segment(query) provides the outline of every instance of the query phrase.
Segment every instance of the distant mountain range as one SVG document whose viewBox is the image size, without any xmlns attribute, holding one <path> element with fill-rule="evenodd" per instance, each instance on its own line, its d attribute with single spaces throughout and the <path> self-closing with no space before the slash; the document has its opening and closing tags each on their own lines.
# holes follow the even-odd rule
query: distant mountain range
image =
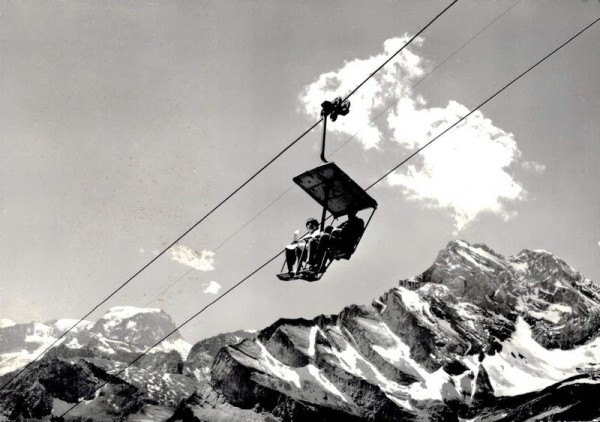
<svg viewBox="0 0 600 422">
<path fill-rule="evenodd" d="M 96 322 L 85 322 L 0 393 L 0 420 L 52 419 L 80 400 L 84 401 L 66 416 L 66 420 L 199 421 L 324 421 L 473 420 L 484 421 L 591 420 L 600 418 L 600 312 L 600 288 L 557 257 L 542 250 L 526 250 L 507 258 L 485 246 L 456 241 L 449 243 L 428 270 L 380 296 L 369 306 L 350 305 L 337 314 L 311 319 L 282 319 L 258 332 L 245 331 L 223 334 L 200 341 L 192 347 L 177 334 L 117 377 L 115 373 L 176 327 L 168 315 L 157 309 L 115 307 Z M 62 320 L 45 323 L 16 324 L 0 319 L 0 386 L 76 321 Z"/>
</svg>

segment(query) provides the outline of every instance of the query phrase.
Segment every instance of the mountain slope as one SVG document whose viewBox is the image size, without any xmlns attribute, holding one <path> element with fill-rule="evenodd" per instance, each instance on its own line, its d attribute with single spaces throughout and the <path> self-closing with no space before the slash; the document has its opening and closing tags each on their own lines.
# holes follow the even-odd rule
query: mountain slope
<svg viewBox="0 0 600 422">
<path fill-rule="evenodd" d="M 168 315 L 158 309 L 144 309 L 129 307 L 116 307 L 111 309 L 96 322 L 84 322 L 66 336 L 39 361 L 35 363 L 4 390 L 0 392 L 0 414 L 11 420 L 62 413 L 83 398 L 85 402 L 70 412 L 75 416 L 91 417 L 96 419 L 139 412 L 149 405 L 158 404 L 172 408 L 195 391 L 198 386 L 196 381 L 182 375 L 184 360 L 192 347 L 175 332 L 170 338 L 118 377 L 113 375 L 174 329 L 175 325 Z M 47 323 L 5 324 L 0 330 L 0 351 L 1 369 L 4 376 L 0 378 L 0 385 L 4 385 L 24 365 L 50 345 L 66 330 L 75 324 L 76 320 L 61 320 Z M 98 393 L 90 393 L 101 387 Z"/>
<path fill-rule="evenodd" d="M 114 308 L 96 322 L 86 322 L 0 394 L 0 421 L 60 414 L 83 397 L 84 403 L 69 415 L 73 418 L 190 421 L 246 420 L 250 421 L 405 420 L 481 420 L 485 421 L 566 420 L 588 420 L 600 418 L 597 396 L 600 382 L 600 288 L 549 252 L 526 250 L 507 258 L 486 247 L 455 240 L 442 250 L 431 267 L 419 276 L 403 281 L 367 306 L 349 305 L 336 315 L 304 319 L 282 319 L 258 332 L 244 331 L 222 334 L 189 346 L 177 333 L 159 348 L 116 377 L 116 373 L 175 327 L 169 317 L 158 309 Z M 7 366 L 23 361 L 61 333 L 68 322 L 17 324 L 4 319 L 0 325 L 0 357 Z"/>
<path fill-rule="evenodd" d="M 281 420 L 328 419 L 341 415 L 346 419 L 381 420 L 455 418 L 485 409 L 497 418 L 502 413 L 503 398 L 510 397 L 527 406 L 528 396 L 572 377 L 570 388 L 588 390 L 595 384 L 594 372 L 600 359 L 599 337 L 600 289 L 564 262 L 545 251 L 523 251 L 513 257 L 504 257 L 485 246 L 456 241 L 441 252 L 432 266 L 421 275 L 384 294 L 369 306 L 349 306 L 338 315 L 307 320 L 281 320 L 259 332 L 256 339 L 225 347 L 218 354 L 211 372 L 212 387 L 231 404 L 244 409 L 259 409 Z"/>
<path fill-rule="evenodd" d="M 0 420 L 22 420 L 26 418 L 47 418 L 51 415 L 60 415 L 83 398 L 82 403 L 69 412 L 69 418 L 91 418 L 95 420 L 111 420 L 123 418 L 142 421 L 167 419 L 181 402 L 196 397 L 200 391 L 211 391 L 207 383 L 213 361 L 222 346 L 238 343 L 242 338 L 254 338 L 255 334 L 249 331 L 222 334 L 202 340 L 192 347 L 176 332 L 160 345 L 117 376 L 119 372 L 146 350 L 176 328 L 169 316 L 160 310 L 119 306 L 112 308 L 95 322 L 86 321 L 76 328 L 0 393 Z M 20 368 L 45 349 L 77 321 L 63 320 L 44 323 L 16 324 L 9 320 L 3 320 L 0 329 L 0 357 L 4 365 L 0 367 L 0 386 L 11 379 Z M 211 397 L 212 392 L 201 397 Z M 216 411 L 208 410 L 213 416 Z"/>
</svg>

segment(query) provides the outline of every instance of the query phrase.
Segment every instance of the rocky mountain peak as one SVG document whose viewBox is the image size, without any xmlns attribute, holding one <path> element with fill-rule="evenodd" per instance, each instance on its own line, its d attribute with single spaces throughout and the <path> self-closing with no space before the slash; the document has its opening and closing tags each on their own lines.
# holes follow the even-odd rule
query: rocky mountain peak
<svg viewBox="0 0 600 422">
<path fill-rule="evenodd" d="M 600 302 L 595 295 L 596 286 L 561 260 L 546 251 L 522 251 L 515 256 L 504 256 L 485 245 L 451 241 L 427 271 L 411 280 L 403 280 L 400 287 L 392 289 L 373 301 L 371 306 L 350 305 L 336 315 L 318 317 L 314 319 L 281 319 L 260 332 L 256 338 L 223 348 L 217 356 L 211 372 L 212 386 L 232 404 L 244 408 L 255 406 L 286 418 L 291 416 L 290 407 L 307 419 L 338 412 L 363 420 L 389 420 L 440 417 L 457 402 L 479 407 L 501 396 L 530 393 L 584 372 L 592 373 L 600 356 L 597 318 Z M 319 415 L 311 414 L 311 408 L 319 408 Z"/>
<path fill-rule="evenodd" d="M 544 250 L 523 250 L 515 256 L 506 257 L 481 244 L 470 245 L 463 241 L 452 241 L 440 253 L 432 266 L 415 280 L 418 287 L 422 283 L 441 284 L 448 287 L 453 296 L 476 305 L 485 310 L 496 313 L 512 321 L 521 315 L 532 325 L 535 338 L 547 347 L 567 349 L 580 344 L 600 329 L 600 288 L 559 258 Z"/>
<path fill-rule="evenodd" d="M 452 241 L 442 250 L 429 269 L 380 295 L 369 305 L 348 305 L 335 315 L 320 315 L 312 319 L 280 319 L 258 332 L 242 331 L 221 334 L 198 342 L 187 355 L 179 337 L 116 376 L 112 376 L 144 348 L 175 328 L 170 318 L 159 309 L 113 308 L 97 321 L 86 325 L 49 354 L 14 389 L 2 395 L 6 403 L 19 401 L 19 406 L 3 405 L 8 416 L 47 415 L 53 405 L 61 407 L 84 397 L 87 403 L 76 417 L 128 416 L 123 409 L 117 413 L 110 407 L 115 400 L 125 409 L 123 397 L 135 396 L 128 410 L 147 420 L 152 413 L 159 420 L 232 420 L 241 419 L 257 421 L 324 420 L 457 420 L 461 419 L 526 420 L 533 415 L 553 415 L 560 419 L 588 420 L 600 417 L 595 398 L 600 390 L 600 288 L 559 258 L 543 250 L 524 250 L 513 256 L 505 256 L 482 244 Z M 53 332 L 48 325 L 32 324 L 28 339 Z M 63 375 L 79 380 L 75 392 L 66 391 Z M 92 386 L 109 379 L 108 389 L 92 396 Z M 17 325 L 0 327 L 0 343 L 7 331 L 19 329 Z M 57 327 L 66 322 L 55 322 L 49 325 Z"/>
<path fill-rule="evenodd" d="M 199 381 L 207 382 L 210 378 L 210 369 L 216 356 L 222 348 L 228 345 L 237 344 L 241 342 L 245 339 L 254 339 L 256 336 L 256 330 L 240 330 L 229 333 L 223 333 L 197 342 L 191 349 L 187 357 L 183 373 L 192 376 Z"/>
<path fill-rule="evenodd" d="M 110 309 L 89 329 L 90 333 L 101 335 L 107 339 L 125 342 L 133 346 L 146 348 L 152 346 L 170 332 L 176 329 L 176 326 L 169 315 L 157 308 L 139 308 L 127 306 L 118 306 Z M 181 338 L 179 333 L 174 333 L 170 339 L 177 339 Z"/>
</svg>

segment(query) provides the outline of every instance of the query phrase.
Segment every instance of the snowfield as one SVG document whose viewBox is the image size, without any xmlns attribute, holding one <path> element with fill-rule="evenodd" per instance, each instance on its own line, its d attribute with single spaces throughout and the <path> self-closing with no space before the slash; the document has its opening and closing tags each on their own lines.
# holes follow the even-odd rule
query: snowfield
<svg viewBox="0 0 600 422">
<path fill-rule="evenodd" d="M 497 396 L 512 396 L 540 390 L 565 379 L 596 368 L 600 361 L 600 337 L 591 342 L 570 350 L 555 349 L 551 350 L 546 349 L 533 339 L 531 327 L 520 317 L 516 324 L 516 330 L 511 338 L 503 344 L 502 351 L 492 356 L 487 356 L 483 362 Z"/>
</svg>

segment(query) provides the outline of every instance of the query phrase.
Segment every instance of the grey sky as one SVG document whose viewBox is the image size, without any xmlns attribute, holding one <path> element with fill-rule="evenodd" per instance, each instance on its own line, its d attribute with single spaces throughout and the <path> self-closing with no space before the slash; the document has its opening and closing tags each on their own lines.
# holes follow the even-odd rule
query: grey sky
<svg viewBox="0 0 600 422">
<path fill-rule="evenodd" d="M 305 88 L 324 73 L 339 70 L 345 62 L 381 54 L 385 40 L 414 33 L 450 2 L 424 0 L 417 2 L 288 1 L 62 2 L 2 2 L 0 6 L 0 202 L 0 317 L 23 321 L 81 316 L 164 248 L 319 117 L 304 114 L 300 100 Z M 259 328 L 281 317 L 308 317 L 336 311 L 349 303 L 366 303 L 401 279 L 423 272 L 450 239 L 485 243 L 504 255 L 514 254 L 525 248 L 550 250 L 596 281 L 600 280 L 599 120 L 600 110 L 600 29 L 595 26 L 481 110 L 498 127 L 513 134 L 521 156 L 507 171 L 527 192 L 524 199 L 503 204 L 514 216 L 507 221 L 492 213 L 482 214 L 456 234 L 451 212 L 411 200 L 398 188 L 380 184 L 370 192 L 381 205 L 355 256 L 348 262 L 336 263 L 321 282 L 286 284 L 274 278 L 282 263 L 269 266 L 199 318 L 182 333 L 190 340 L 236 328 Z M 600 15 L 599 1 L 523 1 L 415 89 L 431 107 L 444 107 L 452 100 L 471 108 Z M 181 322 L 216 297 L 203 292 L 212 280 L 228 288 L 280 250 L 308 217 L 320 213 L 307 195 L 296 187 L 214 254 L 214 271 L 193 271 L 155 303 Z M 320 130 L 313 132 L 181 242 L 191 250 L 211 250 L 291 185 L 292 176 L 317 165 Z M 422 46 L 411 50 L 433 67 L 515 1 L 460 1 L 424 34 Z M 409 150 L 389 139 L 392 134 L 382 126 L 385 137 L 378 149 L 365 150 L 356 139 L 338 152 L 334 161 L 365 187 L 406 156 Z M 164 256 L 106 305 L 143 306 L 189 270 L 185 266 Z M 331 133 L 328 148 L 334 150 L 348 137 Z M 541 171 L 528 161 L 546 166 Z"/>
</svg>

